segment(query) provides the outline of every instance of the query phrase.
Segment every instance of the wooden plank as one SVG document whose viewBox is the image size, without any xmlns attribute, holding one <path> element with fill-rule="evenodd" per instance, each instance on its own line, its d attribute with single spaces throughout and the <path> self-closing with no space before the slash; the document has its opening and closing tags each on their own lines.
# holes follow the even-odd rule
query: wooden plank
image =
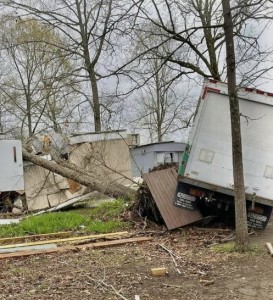
<svg viewBox="0 0 273 300">
<path fill-rule="evenodd" d="M 83 240 L 87 240 L 93 238 L 95 239 L 100 238 L 112 236 L 116 236 L 125 235 L 129 233 L 126 231 L 123 232 L 110 233 L 104 234 L 94 235 L 82 236 L 69 238 L 61 239 L 56 239 L 39 241 L 27 243 L 15 244 L 6 245 L 0 246 L 0 249 L 4 249 L 11 248 L 28 246 L 37 245 L 41 245 L 51 243 L 61 243 L 73 241 Z"/>
<path fill-rule="evenodd" d="M 6 238 L 1 238 L 0 241 L 0 245 L 8 243 L 23 241 L 29 239 L 49 238 L 52 237 L 68 237 L 72 235 L 73 235 L 73 231 L 68 231 L 66 232 L 61 232 L 45 234 L 29 235 L 25 236 L 21 236 Z"/>
<path fill-rule="evenodd" d="M 166 268 L 165 267 L 162 267 L 158 268 L 151 268 L 151 274 L 154 276 L 164 276 L 168 273 Z"/>
<path fill-rule="evenodd" d="M 128 243 L 136 243 L 148 241 L 152 240 L 152 238 L 150 237 L 135 237 L 137 238 L 132 238 L 124 239 L 109 241 L 102 242 L 98 242 L 91 244 L 89 244 L 90 246 L 93 245 L 93 248 L 102 248 L 112 246 L 120 245 Z M 81 245 L 82 248 L 86 247 L 86 245 Z"/>
<path fill-rule="evenodd" d="M 269 251 L 271 256 L 273 256 L 273 248 L 271 243 L 266 243 L 266 245 Z"/>
<path fill-rule="evenodd" d="M 0 254 L 0 260 L 4 259 L 15 258 L 28 257 L 28 256 L 45 254 L 60 253 L 64 253 L 70 251 L 80 250 L 91 249 L 102 248 L 106 247 L 122 245 L 128 243 L 138 243 L 152 240 L 152 238 L 150 237 L 138 237 L 134 238 L 131 238 L 112 241 L 100 242 L 92 243 L 84 245 L 76 246 L 60 247 L 55 249 L 51 249 L 40 251 L 25 251 L 13 253 L 4 254 Z"/>
<path fill-rule="evenodd" d="M 11 253 L 5 254 L 1 254 L 0 256 L 0 260 L 10 258 L 26 257 L 34 255 L 44 254 L 59 253 L 61 252 L 59 248 L 53 248 L 55 249 L 50 249 L 39 251 L 26 251 Z"/>
</svg>

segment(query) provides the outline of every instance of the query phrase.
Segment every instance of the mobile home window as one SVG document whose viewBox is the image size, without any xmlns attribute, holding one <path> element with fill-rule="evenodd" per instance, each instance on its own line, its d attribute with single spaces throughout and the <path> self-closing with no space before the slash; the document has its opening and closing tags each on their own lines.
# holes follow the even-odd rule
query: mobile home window
<svg viewBox="0 0 273 300">
<path fill-rule="evenodd" d="M 157 164 L 168 163 L 178 162 L 178 153 L 170 152 L 158 152 L 157 155 Z"/>
</svg>

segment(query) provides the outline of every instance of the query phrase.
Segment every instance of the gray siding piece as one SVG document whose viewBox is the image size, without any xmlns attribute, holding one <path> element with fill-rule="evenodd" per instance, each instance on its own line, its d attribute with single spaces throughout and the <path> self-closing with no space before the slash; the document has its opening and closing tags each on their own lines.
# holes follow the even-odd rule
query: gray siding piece
<svg viewBox="0 0 273 300">
<path fill-rule="evenodd" d="M 185 148 L 185 143 L 167 142 L 160 143 L 156 143 L 138 146 L 130 150 L 131 157 L 132 171 L 132 177 L 140 177 L 144 174 L 149 172 L 149 170 L 161 163 L 169 156 L 169 153 L 173 153 L 173 162 L 180 163 L 182 159 L 182 155 Z"/>
<path fill-rule="evenodd" d="M 87 172 L 91 172 L 98 180 L 113 182 L 115 181 L 119 183 L 124 185 L 132 183 L 131 178 L 131 164 L 129 151 L 128 146 L 123 139 L 117 139 L 115 140 L 111 140 L 99 141 L 91 143 L 85 143 L 77 145 L 74 149 L 70 154 L 69 160 L 71 162 L 79 167 L 84 168 Z"/>
<path fill-rule="evenodd" d="M 50 244 L 42 245 L 24 246 L 12 248 L 8 248 L 0 249 L 0 252 L 1 254 L 6 253 L 11 253 L 25 251 L 45 250 L 57 248 L 57 245 L 53 243 Z"/>
</svg>

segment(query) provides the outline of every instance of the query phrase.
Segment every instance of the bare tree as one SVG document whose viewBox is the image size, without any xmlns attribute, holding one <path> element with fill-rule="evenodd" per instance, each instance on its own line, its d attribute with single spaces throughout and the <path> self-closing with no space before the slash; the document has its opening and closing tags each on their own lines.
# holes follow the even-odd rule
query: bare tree
<svg viewBox="0 0 273 300">
<path fill-rule="evenodd" d="M 9 101 L 10 110 L 17 118 L 21 119 L 21 129 L 22 133 L 26 124 L 28 137 L 31 137 L 36 131 L 52 126 L 55 131 L 60 132 L 62 127 L 59 124 L 66 114 L 69 114 L 69 107 L 76 83 L 71 74 L 71 64 L 68 58 L 63 51 L 58 51 L 58 48 L 47 43 L 49 41 L 62 44 L 66 43 L 51 30 L 34 19 L 19 19 L 15 22 L 6 15 L 6 22 L 3 21 L 5 30 L 2 36 L 2 40 L 5 47 L 3 54 L 9 63 L 9 72 L 2 77 L 2 82 L 0 87 L 3 97 Z M 39 40 L 39 43 L 33 43 L 33 40 Z"/>
<path fill-rule="evenodd" d="M 146 39 L 143 41 L 150 46 L 143 54 L 152 53 L 162 59 L 163 63 L 167 61 L 173 66 L 181 68 L 175 79 L 185 75 L 190 76 L 194 74 L 204 77 L 212 77 L 218 80 L 224 80 L 226 73 L 226 65 L 222 63 L 224 54 L 223 49 L 225 41 L 223 26 L 223 19 L 220 0 L 198 0 L 176 1 L 164 0 L 160 2 L 146 0 L 136 4 L 139 12 L 139 21 L 137 29 L 145 33 Z M 261 19 L 266 10 L 270 16 L 272 12 L 266 5 L 267 1 L 262 0 L 252 1 L 247 0 L 240 5 L 236 5 L 237 1 L 235 1 L 233 20 L 236 46 L 238 47 L 238 54 L 236 60 L 237 71 L 241 68 L 245 71 L 247 65 L 248 71 L 248 78 L 254 77 L 256 80 L 259 75 L 264 74 L 265 70 L 261 60 L 257 57 L 262 56 L 264 60 L 272 51 L 262 51 L 258 41 L 259 36 L 261 35 L 266 25 L 260 26 Z M 250 28 L 251 22 L 256 22 L 255 30 Z M 172 40 L 172 48 L 166 47 Z M 146 25 L 151 23 L 153 27 Z M 151 28 L 157 28 L 157 30 L 151 30 Z M 240 74 L 246 79 L 243 73 Z"/>
<path fill-rule="evenodd" d="M 154 59 L 148 59 L 145 62 L 145 75 L 139 74 L 144 82 L 150 76 L 149 80 L 140 89 L 136 96 L 137 122 L 140 126 L 140 128 L 148 130 L 151 141 L 163 142 L 163 138 L 176 132 L 180 131 L 189 126 L 192 115 L 193 105 L 188 89 L 187 91 L 183 90 L 183 83 L 177 83 L 172 81 L 173 77 L 173 73 L 171 68 L 169 68 L 167 64 L 163 65 L 160 58 L 155 57 Z"/>
<path fill-rule="evenodd" d="M 122 18 L 124 10 L 129 11 L 122 1 L 102 0 L 89 1 L 85 0 L 82 1 L 78 0 L 72 2 L 65 0 L 58 0 L 53 2 L 41 0 L 37 1 L 24 1 L 4 0 L 0 2 L 6 7 L 13 8 L 17 15 L 26 13 L 31 15 L 48 24 L 58 31 L 60 35 L 65 36 L 68 44 L 63 46 L 74 58 L 77 61 L 80 72 L 80 76 L 83 80 L 87 79 L 92 92 L 92 98 L 88 99 L 93 112 L 95 132 L 101 131 L 101 103 L 98 82 L 101 77 L 100 73 L 103 62 L 103 54 L 105 50 L 114 48 L 115 42 L 111 40 L 114 30 L 120 30 L 118 23 Z M 62 46 L 57 45 L 60 49 Z"/>
</svg>

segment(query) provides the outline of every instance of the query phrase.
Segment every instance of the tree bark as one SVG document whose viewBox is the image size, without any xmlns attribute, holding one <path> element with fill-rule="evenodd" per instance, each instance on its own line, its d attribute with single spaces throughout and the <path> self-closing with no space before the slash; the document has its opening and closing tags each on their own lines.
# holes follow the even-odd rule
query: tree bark
<svg viewBox="0 0 273 300">
<path fill-rule="evenodd" d="M 92 102 L 94 118 L 95 132 L 101 132 L 101 123 L 100 104 L 98 88 L 97 80 L 95 72 L 93 69 L 89 68 L 88 71 L 91 84 L 92 94 Z"/>
<path fill-rule="evenodd" d="M 137 194 L 134 190 L 130 188 L 117 183 L 107 182 L 101 182 L 97 180 L 82 170 L 80 173 L 79 170 L 74 170 L 71 168 L 66 166 L 62 166 L 53 161 L 49 161 L 38 156 L 30 153 L 25 149 L 23 149 L 23 157 L 24 159 L 55 173 L 67 178 L 71 179 L 83 185 L 89 187 L 93 191 L 97 191 L 111 197 L 118 198 L 122 198 L 126 200 L 130 200 Z"/>
<path fill-rule="evenodd" d="M 231 128 L 232 136 L 232 145 L 233 167 L 234 185 L 236 232 L 236 249 L 240 251 L 246 251 L 249 246 L 249 239 L 247 225 L 246 205 L 244 183 L 243 163 L 240 121 L 239 103 L 236 84 L 236 71 L 235 56 L 233 32 L 233 25 L 230 4 L 230 0 L 222 0 L 223 13 L 224 19 L 224 27 L 226 43 L 226 55 L 227 69 L 228 87 L 230 107 Z"/>
</svg>

